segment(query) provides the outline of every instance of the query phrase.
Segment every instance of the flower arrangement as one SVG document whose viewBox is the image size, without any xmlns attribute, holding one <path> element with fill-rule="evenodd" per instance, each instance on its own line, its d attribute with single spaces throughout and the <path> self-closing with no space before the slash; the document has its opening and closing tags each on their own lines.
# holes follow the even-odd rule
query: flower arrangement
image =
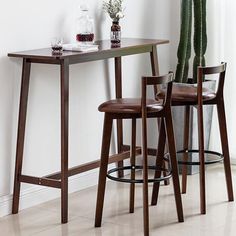
<svg viewBox="0 0 236 236">
<path fill-rule="evenodd" d="M 124 17 L 122 4 L 123 2 L 123 0 L 110 0 L 108 1 L 104 1 L 103 4 L 103 8 L 109 15 L 111 19 L 115 22 L 119 22 L 120 19 Z"/>
</svg>

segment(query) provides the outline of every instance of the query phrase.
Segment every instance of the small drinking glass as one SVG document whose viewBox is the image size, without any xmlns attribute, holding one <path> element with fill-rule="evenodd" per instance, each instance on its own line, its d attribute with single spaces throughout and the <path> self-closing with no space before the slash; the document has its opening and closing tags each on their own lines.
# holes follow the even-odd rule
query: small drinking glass
<svg viewBox="0 0 236 236">
<path fill-rule="evenodd" d="M 52 53 L 55 54 L 61 54 L 63 49 L 63 39 L 61 38 L 55 37 L 51 39 L 51 45 Z"/>
</svg>

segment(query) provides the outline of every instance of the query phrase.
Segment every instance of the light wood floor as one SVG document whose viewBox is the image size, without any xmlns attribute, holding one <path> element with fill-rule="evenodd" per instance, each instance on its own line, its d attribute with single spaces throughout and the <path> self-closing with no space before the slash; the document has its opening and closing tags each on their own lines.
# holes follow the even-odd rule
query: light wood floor
<svg viewBox="0 0 236 236">
<path fill-rule="evenodd" d="M 94 216 L 96 196 L 96 186 L 70 195 L 69 198 L 69 223 L 64 225 L 60 225 L 60 199 L 54 200 L 29 209 L 23 210 L 17 215 L 4 217 L 0 219 L 0 236 L 26 236 L 30 235 L 41 236 L 109 236 L 142 236 L 142 226 L 142 189 L 140 184 L 136 189 L 136 206 L 134 214 L 128 214 L 129 187 L 127 184 L 123 184 L 112 182 L 108 182 L 105 202 L 103 223 L 101 228 L 94 228 Z M 199 215 L 199 198 L 198 175 L 190 176 L 188 184 L 188 190 L 187 194 L 183 196 L 185 219 L 185 223 L 178 223 L 177 219 L 172 186 L 162 186 L 158 205 L 154 207 L 150 207 L 150 221 L 151 235 L 164 236 L 174 236 L 178 235 L 185 236 L 230 236 L 236 234 L 236 203 L 227 201 L 224 173 L 222 165 L 217 165 L 207 170 L 207 215 Z M 236 182 L 236 168 L 234 165 L 233 170 L 234 190 Z"/>
</svg>

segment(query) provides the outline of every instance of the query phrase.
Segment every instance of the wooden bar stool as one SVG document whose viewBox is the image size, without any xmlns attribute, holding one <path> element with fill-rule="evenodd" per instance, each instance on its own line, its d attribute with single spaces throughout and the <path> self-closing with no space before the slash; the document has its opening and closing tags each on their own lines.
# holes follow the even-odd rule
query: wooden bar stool
<svg viewBox="0 0 236 236">
<path fill-rule="evenodd" d="M 168 75 L 157 77 L 142 77 L 142 99 L 118 99 L 107 101 L 99 106 L 99 111 L 105 113 L 102 144 L 100 169 L 98 186 L 95 222 L 95 227 L 101 227 L 106 181 L 106 177 L 118 181 L 131 183 L 130 208 L 130 212 L 133 212 L 134 183 L 143 183 L 143 199 L 144 233 L 145 236 L 149 236 L 149 219 L 148 196 L 148 182 L 159 182 L 167 179 L 168 176 L 151 179 L 148 178 L 148 169 L 153 169 L 157 171 L 157 168 L 148 166 L 147 137 L 147 118 L 152 118 L 161 117 L 161 123 L 158 146 L 163 147 L 167 136 L 169 147 L 171 167 L 176 205 L 179 223 L 184 221 L 179 181 L 174 137 L 171 110 L 171 101 L 172 81 L 173 73 L 169 73 Z M 123 167 L 123 169 L 131 169 L 131 179 L 121 179 L 118 177 L 112 177 L 110 173 L 122 170 L 118 167 L 107 172 L 109 159 L 109 152 L 112 128 L 113 119 L 132 119 L 132 134 L 131 157 L 131 166 Z M 135 155 L 136 123 L 136 119 L 142 118 L 142 144 L 143 166 L 135 166 Z M 161 84 L 167 84 L 167 92 L 165 98 L 162 103 L 152 99 L 147 99 L 146 92 L 148 85 L 159 85 Z M 162 167 L 163 161 L 164 149 L 162 148 L 158 148 L 157 155 L 159 161 L 156 166 Z M 143 179 L 135 179 L 135 169 L 143 169 Z M 164 171 L 160 167 L 157 172 Z"/>
<path fill-rule="evenodd" d="M 172 93 L 172 106 L 186 106 L 185 114 L 184 145 L 183 150 L 178 151 L 178 153 L 184 153 L 183 160 L 178 163 L 183 164 L 182 181 L 182 192 L 186 193 L 187 175 L 187 165 L 199 165 L 200 177 L 200 204 L 201 214 L 206 214 L 206 204 L 205 181 L 205 164 L 212 164 L 224 160 L 224 165 L 227 188 L 229 202 L 234 200 L 231 171 L 229 152 L 227 133 L 227 129 L 225 113 L 224 99 L 223 92 L 225 79 L 226 63 L 222 63 L 220 66 L 210 67 L 198 67 L 198 80 L 197 87 L 187 85 L 181 87 L 174 85 Z M 223 154 L 214 151 L 204 150 L 204 138 L 203 115 L 203 105 L 216 105 L 217 107 L 220 135 Z M 190 106 L 197 106 L 198 122 L 198 136 L 199 150 L 188 150 L 189 130 L 189 126 Z M 203 78 L 207 75 L 213 75 L 219 75 L 218 90 L 214 92 L 203 87 Z M 153 187 L 152 204 L 153 205 L 157 204 L 157 200 L 159 185 L 155 183 Z M 191 162 L 187 160 L 188 156 L 188 153 L 195 153 L 199 153 L 199 162 Z M 209 161 L 205 159 L 205 154 L 211 154 L 216 156 L 217 158 Z M 161 91 L 157 96 L 158 98 L 163 99 L 165 92 Z M 158 176 L 157 172 L 156 176 Z"/>
</svg>

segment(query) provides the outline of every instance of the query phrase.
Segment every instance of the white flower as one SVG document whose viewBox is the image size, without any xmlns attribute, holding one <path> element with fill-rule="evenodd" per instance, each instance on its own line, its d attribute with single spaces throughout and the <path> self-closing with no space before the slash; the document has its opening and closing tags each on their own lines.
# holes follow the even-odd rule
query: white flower
<svg viewBox="0 0 236 236">
<path fill-rule="evenodd" d="M 119 19 L 123 18 L 124 17 L 123 10 L 122 6 L 123 0 L 105 0 L 107 1 L 103 1 L 103 8 L 109 15 L 112 20 L 119 21 Z"/>
<path fill-rule="evenodd" d="M 124 17 L 124 15 L 121 11 L 117 13 L 116 16 L 119 20 L 120 19 Z"/>
</svg>

